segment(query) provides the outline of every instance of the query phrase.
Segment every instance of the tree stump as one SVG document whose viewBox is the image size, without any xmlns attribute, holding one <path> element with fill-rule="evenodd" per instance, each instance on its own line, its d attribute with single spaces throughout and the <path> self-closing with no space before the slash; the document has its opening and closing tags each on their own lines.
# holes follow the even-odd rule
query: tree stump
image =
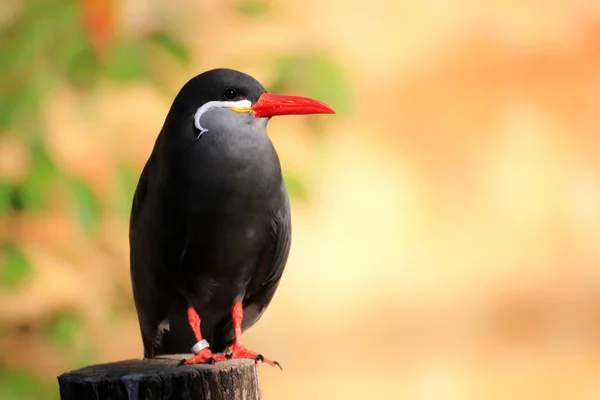
<svg viewBox="0 0 600 400">
<path fill-rule="evenodd" d="M 170 399 L 193 400 L 258 400 L 262 399 L 259 382 L 257 366 L 253 360 L 240 359 L 230 360 L 211 365 L 177 366 L 182 359 L 192 357 L 188 354 L 177 355 L 161 356 L 154 359 L 141 360 L 137 359 L 90 366 L 63 374 L 58 377 L 61 400 L 165 400 Z"/>
</svg>

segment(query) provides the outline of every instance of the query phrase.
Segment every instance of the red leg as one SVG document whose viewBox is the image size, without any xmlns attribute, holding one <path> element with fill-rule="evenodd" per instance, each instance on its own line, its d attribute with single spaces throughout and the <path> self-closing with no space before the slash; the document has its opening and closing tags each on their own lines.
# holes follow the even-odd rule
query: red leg
<svg viewBox="0 0 600 400">
<path fill-rule="evenodd" d="M 240 302 L 235 302 L 232 307 L 232 311 L 231 311 L 234 330 L 234 341 L 233 345 L 229 347 L 227 353 L 230 358 L 248 358 L 262 361 L 272 366 L 277 365 L 281 370 L 281 367 L 279 363 L 266 358 L 258 353 L 249 350 L 243 345 L 241 336 L 242 336 L 243 306 Z"/>
<path fill-rule="evenodd" d="M 222 355 L 213 354 L 209 348 L 204 348 L 199 352 L 189 359 L 181 362 L 186 365 L 199 364 L 209 363 L 213 364 L 217 361 L 222 361 L 226 360 L 226 357 Z M 200 318 L 193 307 L 188 307 L 188 319 L 190 326 L 193 331 L 196 341 L 199 342 L 203 340 L 201 333 L 200 326 L 201 321 Z"/>
</svg>

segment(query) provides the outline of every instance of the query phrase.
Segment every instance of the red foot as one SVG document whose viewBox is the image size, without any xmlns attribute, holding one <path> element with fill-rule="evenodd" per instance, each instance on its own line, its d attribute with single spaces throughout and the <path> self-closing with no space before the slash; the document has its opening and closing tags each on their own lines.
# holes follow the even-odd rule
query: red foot
<svg viewBox="0 0 600 400">
<path fill-rule="evenodd" d="M 278 366 L 282 370 L 281 365 L 277 361 L 273 361 L 253 351 L 249 350 L 241 344 L 234 344 L 228 348 L 227 353 L 227 358 L 239 359 L 240 358 L 246 358 L 264 362 L 272 366 Z"/>
<path fill-rule="evenodd" d="M 207 364 L 214 364 L 218 361 L 224 361 L 228 358 L 221 354 L 214 354 L 207 348 L 205 348 L 191 358 L 187 360 L 183 360 L 180 364 L 181 365 Z"/>
</svg>

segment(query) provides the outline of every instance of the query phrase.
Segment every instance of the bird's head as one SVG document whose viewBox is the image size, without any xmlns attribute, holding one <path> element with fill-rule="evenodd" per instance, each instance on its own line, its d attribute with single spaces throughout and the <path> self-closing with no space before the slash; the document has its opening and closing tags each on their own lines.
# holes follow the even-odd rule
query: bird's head
<svg viewBox="0 0 600 400">
<path fill-rule="evenodd" d="M 264 87 L 254 78 L 244 73 L 229 69 L 215 69 L 203 73 L 193 78 L 184 85 L 175 99 L 170 112 L 171 117 L 178 120 L 178 125 L 182 123 L 189 124 L 189 128 L 194 130 L 195 136 L 199 137 L 210 129 L 211 119 L 225 121 L 232 125 L 253 119 L 258 124 L 261 120 L 266 127 L 266 120 L 272 116 L 308 114 L 335 114 L 334 110 L 325 104 L 309 98 L 297 96 L 286 96 L 267 93 Z"/>
</svg>

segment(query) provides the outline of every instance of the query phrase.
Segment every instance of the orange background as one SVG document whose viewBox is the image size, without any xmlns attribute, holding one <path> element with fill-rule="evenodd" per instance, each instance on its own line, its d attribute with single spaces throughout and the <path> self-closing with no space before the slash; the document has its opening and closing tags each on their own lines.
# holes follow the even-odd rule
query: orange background
<svg viewBox="0 0 600 400">
<path fill-rule="evenodd" d="M 263 59 L 291 48 L 323 51 L 343 64 L 351 86 L 352 112 L 348 115 L 318 117 L 323 135 L 315 142 L 304 117 L 274 118 L 268 129 L 286 170 L 301 171 L 308 185 L 309 201 L 293 201 L 293 246 L 285 275 L 271 306 L 258 324 L 244 335 L 248 346 L 282 363 L 284 372 L 261 365 L 262 388 L 267 399 L 589 399 L 600 398 L 600 7 L 593 1 L 478 1 L 472 0 L 274 1 L 264 19 L 247 19 L 232 12 L 229 2 L 180 0 L 166 3 L 131 0 L 118 2 L 117 28 L 135 35 L 166 19 L 176 26 L 195 59 L 189 68 L 159 71 L 175 90 L 196 73 L 215 67 L 232 67 L 252 74 L 268 87 L 273 79 Z M 18 292 L 0 292 L 0 327 L 8 333 L 1 349 L 9 365 L 51 378 L 70 367 L 66 353 L 33 336 L 10 330 L 26 321 L 40 321 L 58 309 L 83 313 L 87 324 L 77 343 L 92 343 L 98 362 L 140 357 L 142 350 L 129 287 L 127 221 L 110 215 L 103 215 L 97 240 L 80 233 L 59 201 L 49 213 L 19 220 L 20 240 L 36 272 Z M 150 84 L 139 83 L 122 86 L 106 82 L 86 96 L 66 86 L 55 91 L 43 110 L 50 153 L 60 166 L 87 180 L 100 195 L 109 195 L 118 158 L 125 157 L 141 171 L 172 100 Z M 0 143 L 0 174 L 17 177 L 28 161 L 18 142 L 4 137 Z"/>
</svg>

